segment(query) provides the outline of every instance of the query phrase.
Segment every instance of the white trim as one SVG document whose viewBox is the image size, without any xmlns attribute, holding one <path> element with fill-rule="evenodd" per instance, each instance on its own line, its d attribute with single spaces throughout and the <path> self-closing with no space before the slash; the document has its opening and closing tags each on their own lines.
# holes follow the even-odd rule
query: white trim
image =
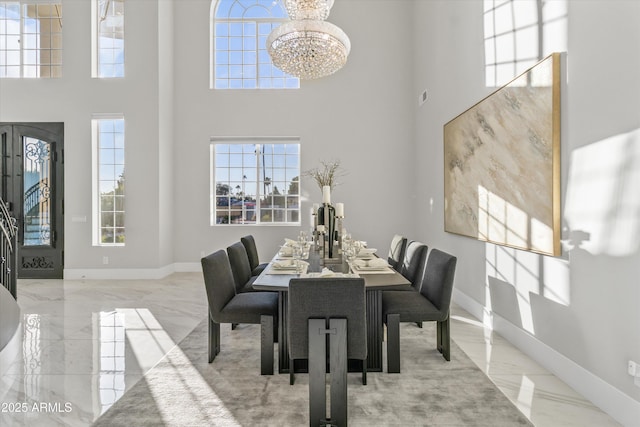
<svg viewBox="0 0 640 427">
<path fill-rule="evenodd" d="M 184 262 L 182 263 L 175 263 L 173 264 L 175 273 L 176 272 L 202 272 L 202 266 L 200 262 L 196 262 L 190 263 Z"/>
<path fill-rule="evenodd" d="M 188 273 L 201 272 L 202 268 L 200 262 L 182 262 L 170 264 L 156 269 L 151 268 L 147 269 L 134 268 L 130 269 L 65 269 L 63 275 L 65 280 L 81 280 L 85 279 L 90 280 L 98 279 L 103 280 L 115 279 L 122 280 L 151 280 L 164 278 L 174 273 Z"/>
<path fill-rule="evenodd" d="M 489 322 L 494 331 L 506 339 L 517 348 L 547 369 L 583 396 L 624 426 L 636 426 L 640 417 L 640 403 L 621 391 L 531 335 L 495 313 L 489 311 L 479 303 L 459 290 L 454 289 L 453 300 L 472 315 L 481 320 L 489 315 Z"/>
<path fill-rule="evenodd" d="M 104 280 L 114 279 L 123 280 L 146 280 L 161 279 L 175 272 L 175 265 L 171 264 L 166 266 L 154 269 L 152 268 L 144 269 L 140 268 L 106 269 L 64 269 L 63 276 L 64 280 L 77 280 L 86 279 L 91 280 L 95 279 Z"/>
</svg>

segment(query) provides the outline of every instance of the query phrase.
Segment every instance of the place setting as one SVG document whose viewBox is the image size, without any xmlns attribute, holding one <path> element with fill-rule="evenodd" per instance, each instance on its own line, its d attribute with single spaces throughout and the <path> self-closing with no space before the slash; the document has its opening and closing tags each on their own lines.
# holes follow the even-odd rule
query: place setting
<svg viewBox="0 0 640 427">
<path fill-rule="evenodd" d="M 342 244 L 344 254 L 351 271 L 356 274 L 393 274 L 394 271 L 385 259 L 378 257 L 376 253 L 378 249 L 366 247 L 366 242 L 353 240 L 349 234 L 346 234 Z"/>
<path fill-rule="evenodd" d="M 285 242 L 280 248 L 275 258 L 271 263 L 269 268 L 266 274 L 305 274 L 309 267 L 309 262 L 305 261 L 309 259 L 310 249 L 310 243 L 308 240 L 306 232 L 301 231 L 297 240 L 285 238 Z"/>
</svg>

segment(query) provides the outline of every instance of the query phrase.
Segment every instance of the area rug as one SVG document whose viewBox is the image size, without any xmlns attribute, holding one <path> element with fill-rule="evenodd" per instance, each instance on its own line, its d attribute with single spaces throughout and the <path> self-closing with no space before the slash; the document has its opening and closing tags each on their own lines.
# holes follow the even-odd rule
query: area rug
<svg viewBox="0 0 640 427">
<path fill-rule="evenodd" d="M 259 325 L 241 325 L 233 332 L 227 324 L 222 326 L 221 351 L 212 364 L 207 363 L 207 325 L 205 320 L 94 423 L 94 427 L 138 426 L 308 426 L 308 378 L 306 374 L 296 374 L 295 384 L 291 387 L 288 374 L 260 376 L 259 345 Z M 368 373 L 368 385 L 362 385 L 360 373 L 350 373 L 348 377 L 348 418 L 350 426 L 531 426 L 530 422 L 473 363 L 453 341 L 449 363 L 436 351 L 434 323 L 430 321 L 421 329 L 412 324 L 401 324 L 401 352 L 402 374 Z"/>
</svg>

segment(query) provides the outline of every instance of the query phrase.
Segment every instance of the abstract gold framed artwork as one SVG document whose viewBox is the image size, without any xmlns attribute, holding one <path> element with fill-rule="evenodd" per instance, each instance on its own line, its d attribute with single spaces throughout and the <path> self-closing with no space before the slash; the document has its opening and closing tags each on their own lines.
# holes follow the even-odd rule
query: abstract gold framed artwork
<svg viewBox="0 0 640 427">
<path fill-rule="evenodd" d="M 445 231 L 475 238 L 479 240 L 544 254 L 557 256 L 561 254 L 560 237 L 560 53 L 554 53 L 444 125 L 444 163 Z"/>
</svg>

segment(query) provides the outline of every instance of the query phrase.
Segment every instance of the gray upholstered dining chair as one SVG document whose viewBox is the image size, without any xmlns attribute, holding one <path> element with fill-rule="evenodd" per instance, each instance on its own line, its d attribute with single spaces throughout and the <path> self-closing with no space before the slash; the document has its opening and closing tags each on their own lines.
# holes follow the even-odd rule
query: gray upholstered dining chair
<svg viewBox="0 0 640 427">
<path fill-rule="evenodd" d="M 412 283 L 413 290 L 419 290 L 419 286 L 424 270 L 427 257 L 428 246 L 421 242 L 417 241 L 411 241 L 407 243 L 404 253 L 404 256 L 399 264 L 397 271 Z"/>
<path fill-rule="evenodd" d="M 235 283 L 236 291 L 238 293 L 250 292 L 254 291 L 252 286 L 253 282 L 257 276 L 252 275 L 252 272 L 245 247 L 241 242 L 237 242 L 226 248 Z"/>
<path fill-rule="evenodd" d="M 398 271 L 401 263 L 404 258 L 407 242 L 407 238 L 397 234 L 392 238 L 388 255 L 388 262 L 391 267 Z"/>
<path fill-rule="evenodd" d="M 427 258 L 428 250 L 428 246 L 423 243 L 416 241 L 410 241 L 405 247 L 404 256 L 399 265 L 397 271 L 411 282 L 411 289 L 403 289 L 401 290 L 415 292 L 419 291 Z M 418 327 L 422 328 L 422 322 L 415 322 Z M 391 291 L 382 291 L 386 293 Z"/>
<path fill-rule="evenodd" d="M 209 364 L 213 361 L 220 350 L 220 323 L 232 323 L 261 324 L 261 375 L 273 375 L 274 353 L 274 340 L 278 314 L 278 294 L 274 292 L 263 292 L 237 293 L 231 269 L 227 255 L 224 250 L 219 250 L 201 259 L 203 273 L 209 308 Z"/>
<path fill-rule="evenodd" d="M 255 241 L 253 235 L 248 235 L 241 238 L 241 242 L 245 248 L 248 257 L 251 270 L 251 275 L 256 276 L 262 273 L 266 267 L 267 267 L 268 263 L 260 263 L 257 249 Z"/>
<path fill-rule="evenodd" d="M 294 359 L 308 359 L 309 367 L 309 406 L 310 426 L 317 426 L 326 423 L 326 342 L 329 335 L 331 381 L 330 388 L 331 397 L 330 401 L 331 425 L 347 426 L 347 359 L 358 359 L 362 361 L 363 371 L 363 384 L 366 384 L 367 332 L 366 323 L 364 278 L 309 278 L 291 279 L 288 292 L 288 348 L 290 360 L 290 384 L 294 383 Z"/>
<path fill-rule="evenodd" d="M 422 277 L 419 292 L 407 291 L 385 291 L 382 295 L 382 310 L 383 320 L 387 326 L 387 368 L 389 373 L 400 373 L 400 339 L 399 322 L 414 322 L 433 321 L 437 322 L 437 348 L 446 360 L 450 361 L 450 323 L 449 312 L 457 259 L 456 257 L 437 249 L 432 249 L 428 258 L 426 268 Z"/>
</svg>

